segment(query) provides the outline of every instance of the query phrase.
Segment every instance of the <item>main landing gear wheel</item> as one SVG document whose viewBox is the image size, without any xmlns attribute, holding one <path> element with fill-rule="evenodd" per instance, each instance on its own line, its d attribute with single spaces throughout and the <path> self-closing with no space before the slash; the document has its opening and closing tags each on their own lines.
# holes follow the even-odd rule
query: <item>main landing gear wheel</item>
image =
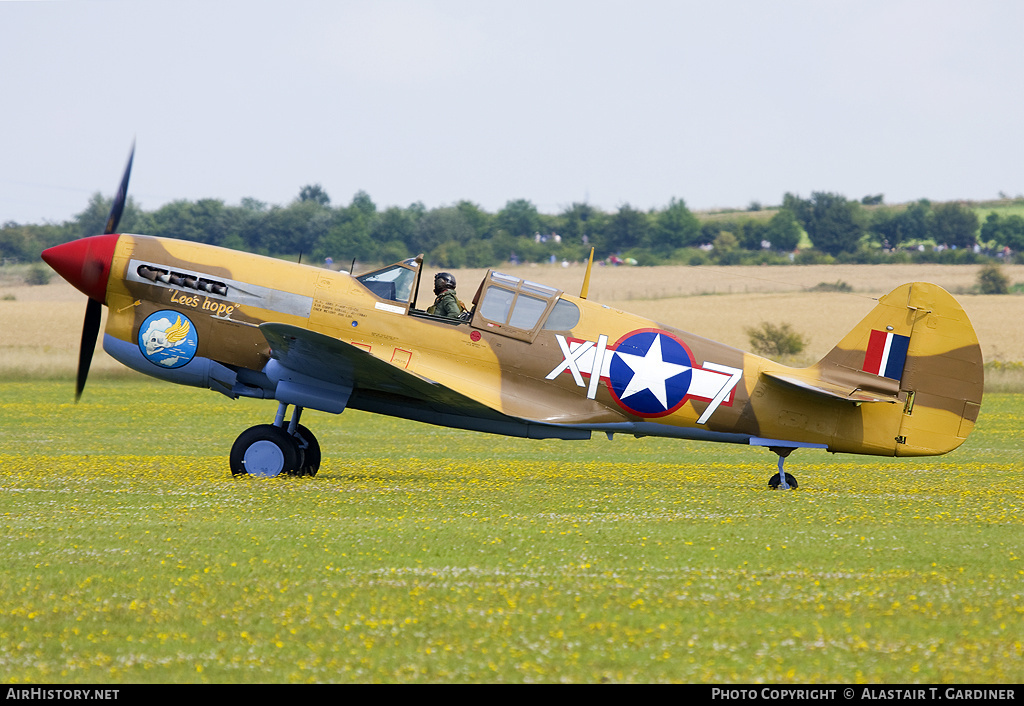
<svg viewBox="0 0 1024 706">
<path fill-rule="evenodd" d="M 230 452 L 229 462 L 232 474 L 236 476 L 246 474 L 259 477 L 275 477 L 283 473 L 295 473 L 302 464 L 302 454 L 296 441 L 282 428 L 267 424 L 252 427 L 243 432 L 235 441 Z"/>
</svg>

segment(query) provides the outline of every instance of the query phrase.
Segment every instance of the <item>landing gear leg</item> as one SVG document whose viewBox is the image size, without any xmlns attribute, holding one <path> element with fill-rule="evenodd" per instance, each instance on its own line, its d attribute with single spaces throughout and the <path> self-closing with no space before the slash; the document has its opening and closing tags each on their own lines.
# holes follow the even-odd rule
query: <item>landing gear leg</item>
<svg viewBox="0 0 1024 706">
<path fill-rule="evenodd" d="M 321 451 L 318 441 L 309 429 L 299 423 L 303 408 L 296 406 L 289 423 L 285 423 L 288 404 L 280 403 L 273 425 L 259 425 L 248 429 L 239 436 L 232 448 L 229 460 L 232 475 L 246 474 L 262 477 L 274 477 L 281 474 L 304 476 L 315 476 L 321 463 Z"/>
<path fill-rule="evenodd" d="M 798 484 L 795 478 L 791 474 L 784 472 L 784 462 L 786 458 L 795 449 L 787 447 L 771 447 L 771 450 L 778 454 L 778 473 L 772 476 L 768 482 L 769 487 L 773 489 L 781 489 L 785 490 L 798 488 Z"/>
<path fill-rule="evenodd" d="M 316 438 L 308 428 L 300 424 L 295 427 L 292 437 L 302 453 L 302 461 L 294 474 L 298 476 L 315 476 L 320 466 L 321 460 L 321 449 Z"/>
</svg>

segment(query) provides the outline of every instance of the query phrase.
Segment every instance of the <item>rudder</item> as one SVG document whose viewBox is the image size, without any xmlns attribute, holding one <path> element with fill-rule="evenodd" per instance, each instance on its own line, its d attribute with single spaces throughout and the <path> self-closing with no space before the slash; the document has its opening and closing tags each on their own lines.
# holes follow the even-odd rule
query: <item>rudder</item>
<svg viewBox="0 0 1024 706">
<path fill-rule="evenodd" d="M 909 398 L 901 426 L 902 442 L 897 445 L 897 456 L 929 455 L 946 452 L 956 448 L 967 438 L 977 419 L 983 395 L 984 369 L 980 345 L 966 312 L 950 294 L 936 285 L 914 282 L 908 296 L 908 306 L 923 314 L 916 320 L 900 389 L 907 391 Z"/>
</svg>

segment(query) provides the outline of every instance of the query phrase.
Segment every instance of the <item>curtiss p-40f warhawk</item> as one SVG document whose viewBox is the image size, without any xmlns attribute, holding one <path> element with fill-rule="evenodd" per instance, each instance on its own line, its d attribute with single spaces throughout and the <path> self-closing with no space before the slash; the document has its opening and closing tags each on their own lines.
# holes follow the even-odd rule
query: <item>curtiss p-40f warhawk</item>
<svg viewBox="0 0 1024 706">
<path fill-rule="evenodd" d="M 437 317 L 416 306 L 423 257 L 413 258 L 358 276 L 180 240 L 117 233 L 131 166 L 130 158 L 104 233 L 46 249 L 43 260 L 88 297 L 75 395 L 81 396 L 99 329 L 102 304 L 109 309 L 102 347 L 129 368 L 166 381 L 211 389 L 233 398 L 244 396 L 278 401 L 274 422 L 246 429 L 230 449 L 230 471 L 237 475 L 316 474 L 322 454 L 315 436 L 299 421 L 304 408 L 335 414 L 353 408 L 455 428 L 530 438 L 589 439 L 594 431 L 766 446 L 780 456 L 770 487 L 796 488 L 796 480 L 782 469 L 785 458 L 797 447 L 882 456 L 941 455 L 958 447 L 972 431 L 982 400 L 983 364 L 978 339 L 965 312 L 950 294 L 934 284 L 916 282 L 895 288 L 817 364 L 797 369 L 586 299 L 590 268 L 579 296 L 493 270 L 486 273 L 462 319 Z"/>
</svg>

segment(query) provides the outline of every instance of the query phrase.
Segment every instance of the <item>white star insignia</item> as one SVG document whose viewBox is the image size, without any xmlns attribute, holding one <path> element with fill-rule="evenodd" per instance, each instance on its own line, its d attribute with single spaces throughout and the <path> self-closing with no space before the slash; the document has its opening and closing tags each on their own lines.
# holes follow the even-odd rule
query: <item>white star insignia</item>
<svg viewBox="0 0 1024 706">
<path fill-rule="evenodd" d="M 667 380 L 691 369 L 691 367 L 665 361 L 662 356 L 661 335 L 657 335 L 647 353 L 643 356 L 615 351 L 621 360 L 635 373 L 621 396 L 621 400 L 648 389 L 655 397 L 664 409 L 668 409 L 666 385 Z"/>
</svg>

